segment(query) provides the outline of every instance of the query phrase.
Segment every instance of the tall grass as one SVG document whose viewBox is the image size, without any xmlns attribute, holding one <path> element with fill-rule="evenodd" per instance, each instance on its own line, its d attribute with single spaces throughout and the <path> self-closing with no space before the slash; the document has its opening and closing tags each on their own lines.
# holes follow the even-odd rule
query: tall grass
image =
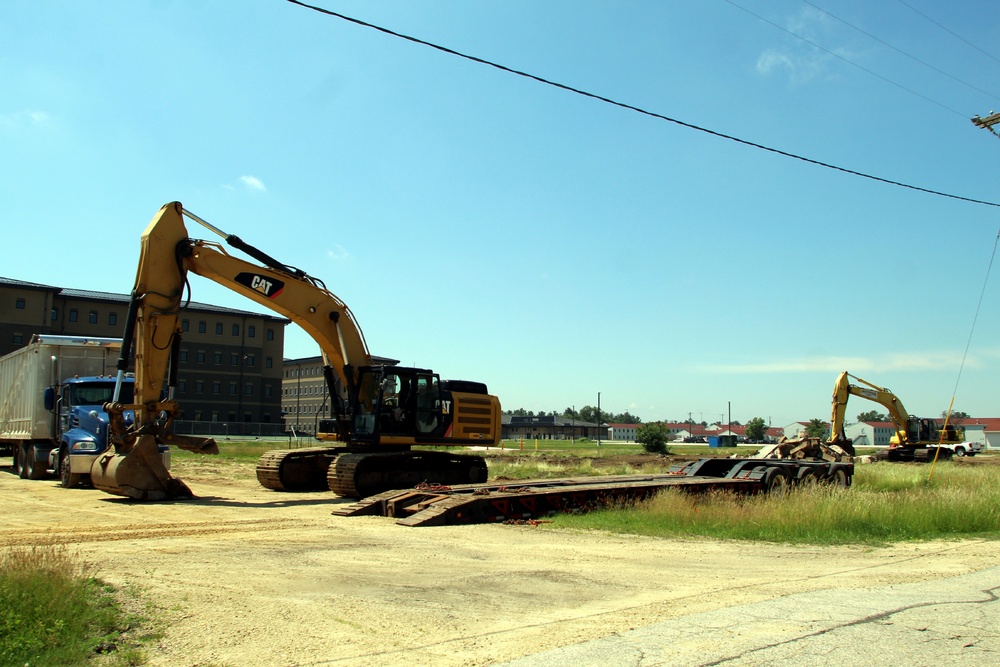
<svg viewBox="0 0 1000 667">
<path fill-rule="evenodd" d="M 142 653 L 121 640 L 121 636 L 137 618 L 126 613 L 116 599 L 112 588 L 87 575 L 82 564 L 75 559 L 61 546 L 15 547 L 0 553 L 0 665 L 65 666 L 84 664 L 98 653 L 112 654 L 104 665 L 141 665 Z"/>
<path fill-rule="evenodd" d="M 715 538 L 815 544 L 884 544 L 889 542 L 978 536 L 1000 540 L 1000 470 L 996 466 L 976 467 L 939 464 L 932 480 L 927 481 L 928 466 L 878 464 L 858 467 L 852 489 L 818 486 L 792 489 L 788 494 L 745 497 L 722 493 L 690 495 L 672 489 L 638 505 L 600 511 L 585 515 L 556 517 L 554 525 L 661 537 L 702 536 Z"/>
</svg>

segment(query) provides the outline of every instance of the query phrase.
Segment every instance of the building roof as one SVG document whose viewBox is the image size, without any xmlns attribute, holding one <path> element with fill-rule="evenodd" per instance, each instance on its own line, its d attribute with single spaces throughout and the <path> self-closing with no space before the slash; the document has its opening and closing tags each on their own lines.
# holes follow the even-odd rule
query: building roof
<svg viewBox="0 0 1000 667">
<path fill-rule="evenodd" d="M 57 287 L 0 277 L 0 285 L 30 289 L 51 291 L 58 295 L 69 298 L 127 304 L 131 297 L 127 294 Z M 276 322 L 290 323 L 289 319 L 270 314 L 265 314 L 190 301 L 183 304 L 185 310 L 196 312 L 201 312 L 243 316 L 253 316 Z"/>
</svg>

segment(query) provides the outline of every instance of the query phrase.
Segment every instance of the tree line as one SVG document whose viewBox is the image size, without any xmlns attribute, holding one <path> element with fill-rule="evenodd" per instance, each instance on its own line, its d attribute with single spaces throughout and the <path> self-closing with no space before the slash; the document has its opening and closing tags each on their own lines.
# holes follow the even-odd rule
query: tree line
<svg viewBox="0 0 1000 667">
<path fill-rule="evenodd" d="M 616 413 L 601 409 L 600 414 L 600 419 L 598 419 L 598 409 L 594 406 L 587 405 L 579 410 L 569 406 L 562 411 L 542 411 L 536 412 L 522 408 L 505 412 L 511 415 L 531 417 L 563 417 L 567 419 L 593 423 L 612 423 L 641 424 L 642 419 L 628 412 Z"/>
</svg>

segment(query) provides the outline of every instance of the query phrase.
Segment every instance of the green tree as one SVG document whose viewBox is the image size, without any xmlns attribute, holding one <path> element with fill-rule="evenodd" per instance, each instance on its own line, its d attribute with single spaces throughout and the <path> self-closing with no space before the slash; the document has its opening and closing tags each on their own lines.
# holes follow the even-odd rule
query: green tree
<svg viewBox="0 0 1000 667">
<path fill-rule="evenodd" d="M 746 437 L 750 440 L 763 440 L 767 430 L 767 425 L 763 418 L 755 417 L 748 421 L 745 431 Z"/>
<path fill-rule="evenodd" d="M 963 421 L 972 418 L 966 412 L 962 411 L 952 410 L 949 420 L 949 424 L 955 424 L 953 425 L 961 424 Z M 941 416 L 943 421 L 947 417 L 948 413 L 947 411 L 943 411 Z"/>
<path fill-rule="evenodd" d="M 648 453 L 667 454 L 668 450 L 666 445 L 670 438 L 670 432 L 668 428 L 661 423 L 647 423 L 639 426 L 636 435 L 636 439 Z"/>
<path fill-rule="evenodd" d="M 826 422 L 818 418 L 812 418 L 805 429 L 805 432 L 808 437 L 821 438 L 825 436 L 828 431 L 829 427 Z"/>
<path fill-rule="evenodd" d="M 862 422 L 881 422 L 888 421 L 888 415 L 887 415 L 876 410 L 870 410 L 857 414 L 857 421 Z"/>
</svg>

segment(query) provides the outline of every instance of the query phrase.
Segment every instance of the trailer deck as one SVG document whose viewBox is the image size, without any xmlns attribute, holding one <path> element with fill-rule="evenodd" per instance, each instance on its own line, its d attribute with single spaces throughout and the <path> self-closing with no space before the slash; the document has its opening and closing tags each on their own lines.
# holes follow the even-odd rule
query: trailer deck
<svg viewBox="0 0 1000 667">
<path fill-rule="evenodd" d="M 825 482 L 849 487 L 853 471 L 853 464 L 818 461 L 749 459 L 704 459 L 672 467 L 666 474 L 575 477 L 555 479 L 511 480 L 489 483 L 448 486 L 425 484 L 409 489 L 389 491 L 369 497 L 334 511 L 333 515 L 346 516 L 376 515 L 397 518 L 396 524 L 415 527 L 532 520 L 564 512 L 578 512 L 646 499 L 667 488 L 679 488 L 687 492 L 726 491 L 741 494 L 748 494 L 787 489 L 790 485 Z"/>
</svg>

